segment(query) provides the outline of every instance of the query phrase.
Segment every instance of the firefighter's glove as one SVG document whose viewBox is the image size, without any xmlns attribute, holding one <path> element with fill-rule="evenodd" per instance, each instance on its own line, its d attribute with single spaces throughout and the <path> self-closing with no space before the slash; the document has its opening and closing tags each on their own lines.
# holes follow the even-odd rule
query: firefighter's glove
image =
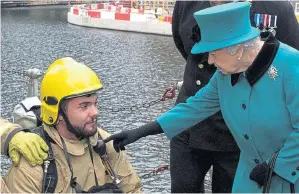
<svg viewBox="0 0 299 194">
<path fill-rule="evenodd" d="M 112 183 L 106 183 L 106 184 L 99 186 L 94 186 L 87 191 L 86 193 L 123 193 L 117 186 Z M 84 191 L 83 193 L 85 193 Z"/>
<path fill-rule="evenodd" d="M 46 158 L 49 157 L 47 153 L 49 149 L 45 141 L 38 135 L 37 134 L 28 132 L 20 131 L 14 135 L 9 143 L 8 152 L 11 159 L 14 165 L 16 166 L 19 164 L 20 158 L 20 154 L 22 154 L 30 165 L 32 166 L 41 165 Z"/>
<path fill-rule="evenodd" d="M 258 186 L 264 186 L 266 175 L 268 167 L 267 163 L 265 162 L 261 164 L 259 164 L 253 168 L 253 169 L 250 174 L 250 179 L 254 181 L 258 184 L 260 185 Z"/>
<path fill-rule="evenodd" d="M 112 140 L 113 140 L 113 145 L 116 152 L 119 152 L 121 150 L 125 150 L 125 146 L 134 142 L 138 140 L 143 137 L 145 137 L 149 135 L 154 135 L 159 134 L 164 132 L 158 122 L 154 121 L 154 122 L 149 123 L 140 127 L 136 129 L 125 131 L 112 135 L 103 141 L 106 143 Z"/>
</svg>

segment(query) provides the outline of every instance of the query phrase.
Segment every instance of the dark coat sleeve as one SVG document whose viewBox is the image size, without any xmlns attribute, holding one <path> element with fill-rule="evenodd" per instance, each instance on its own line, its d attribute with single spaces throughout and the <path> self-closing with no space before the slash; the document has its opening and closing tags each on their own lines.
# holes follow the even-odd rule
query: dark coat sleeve
<svg viewBox="0 0 299 194">
<path fill-rule="evenodd" d="M 277 22 L 279 26 L 279 31 L 277 31 L 277 39 L 286 44 L 295 48 L 299 51 L 299 24 L 296 18 L 293 7 L 292 6 L 288 1 L 279 1 L 275 3 L 277 3 L 277 7 L 280 7 L 280 13 L 276 14 L 278 15 Z"/>
<path fill-rule="evenodd" d="M 182 12 L 182 6 L 183 6 L 181 1 L 176 1 L 173 12 L 172 25 L 172 33 L 174 41 L 175 44 L 177 48 L 185 60 L 187 60 L 188 54 L 185 50 L 184 45 L 179 32 L 180 20 Z"/>
</svg>

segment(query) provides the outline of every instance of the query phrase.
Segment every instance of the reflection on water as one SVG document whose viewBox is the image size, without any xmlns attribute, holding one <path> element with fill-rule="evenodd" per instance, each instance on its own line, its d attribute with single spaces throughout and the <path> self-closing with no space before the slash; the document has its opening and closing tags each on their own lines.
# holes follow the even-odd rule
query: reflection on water
<svg viewBox="0 0 299 194">
<path fill-rule="evenodd" d="M 151 121 L 173 106 L 174 100 L 167 101 L 148 108 L 144 108 L 131 112 L 125 111 L 113 113 L 107 109 L 138 105 L 161 98 L 164 88 L 171 86 L 182 79 L 184 67 L 184 61 L 176 49 L 173 42 L 172 37 L 159 36 L 125 32 L 86 28 L 71 25 L 66 22 L 67 7 L 48 6 L 44 7 L 2 9 L 1 16 L 1 64 L 3 68 L 21 71 L 34 67 L 45 70 L 50 63 L 56 59 L 65 56 L 70 56 L 92 67 L 100 77 L 104 85 L 104 89 L 100 92 L 99 101 L 100 107 L 99 125 L 112 133 L 117 131 L 133 129 Z M 169 163 L 169 140 L 162 135 L 148 137 L 128 146 L 127 151 L 130 158 L 139 175 L 150 172 L 154 168 Z M 16 104 L 26 97 L 26 78 L 17 74 L 1 72 L 1 117 L 10 119 L 12 109 Z M 142 180 L 146 192 L 170 192 L 170 176 L 168 170 L 155 176 Z M 9 165 L 8 160 L 2 159 L 2 170 L 6 171 Z"/>
</svg>

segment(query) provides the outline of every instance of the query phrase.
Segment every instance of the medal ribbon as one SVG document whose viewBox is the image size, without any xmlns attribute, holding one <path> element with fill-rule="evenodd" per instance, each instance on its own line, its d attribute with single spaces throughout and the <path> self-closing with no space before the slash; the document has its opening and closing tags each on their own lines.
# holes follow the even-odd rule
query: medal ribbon
<svg viewBox="0 0 299 194">
<path fill-rule="evenodd" d="M 254 21 L 256 25 L 257 28 L 259 26 L 261 22 L 260 18 L 260 14 L 255 14 Z"/>
</svg>

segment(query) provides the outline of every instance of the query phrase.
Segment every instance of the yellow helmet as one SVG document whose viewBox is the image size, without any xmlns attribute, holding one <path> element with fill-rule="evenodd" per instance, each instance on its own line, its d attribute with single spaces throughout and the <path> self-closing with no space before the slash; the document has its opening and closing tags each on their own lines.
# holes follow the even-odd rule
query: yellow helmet
<svg viewBox="0 0 299 194">
<path fill-rule="evenodd" d="M 46 72 L 41 83 L 40 93 L 41 105 L 41 117 L 43 122 L 49 125 L 53 125 L 57 123 L 59 112 L 59 108 L 62 100 L 68 98 L 78 97 L 94 93 L 98 91 L 103 88 L 102 84 L 94 71 L 86 65 L 79 63 L 73 59 L 69 57 L 65 57 L 57 60 L 52 63 Z"/>
</svg>

